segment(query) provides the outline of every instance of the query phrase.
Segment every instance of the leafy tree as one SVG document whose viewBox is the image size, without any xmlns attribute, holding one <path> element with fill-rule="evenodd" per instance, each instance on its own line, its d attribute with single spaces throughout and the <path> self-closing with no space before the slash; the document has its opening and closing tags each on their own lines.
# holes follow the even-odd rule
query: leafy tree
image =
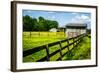
<svg viewBox="0 0 100 73">
<path fill-rule="evenodd" d="M 38 31 L 39 29 L 38 30 L 39 27 L 38 22 L 36 18 L 34 18 L 32 19 L 34 27 L 33 25 L 32 29 L 33 28 L 32 30 L 34 31 Z"/>
<path fill-rule="evenodd" d="M 31 16 L 25 15 L 27 16 L 23 16 L 23 31 L 30 31 L 30 35 L 31 33 L 31 31 L 48 31 L 52 28 L 58 28 L 58 22 L 53 20 L 47 20 L 43 17 L 40 16 L 38 19 L 34 18 L 29 17 Z"/>
<path fill-rule="evenodd" d="M 25 16 L 23 16 L 23 29 L 24 31 L 28 31 L 28 30 L 29 24 L 28 26 L 30 19 L 31 18 L 27 15 Z"/>
<path fill-rule="evenodd" d="M 58 22 L 56 21 L 52 21 L 50 27 L 51 28 L 58 28 Z"/>
<path fill-rule="evenodd" d="M 37 20 L 36 19 L 32 19 L 30 16 L 26 15 L 27 16 L 23 16 L 23 30 L 26 31 L 30 31 L 30 38 L 31 36 L 31 31 L 35 30 L 34 29 L 34 25 L 35 26 Z"/>
<path fill-rule="evenodd" d="M 58 28 L 58 22 L 57 21 L 47 20 L 46 21 L 45 27 L 48 32 L 51 28 Z"/>
<path fill-rule="evenodd" d="M 39 19 L 39 23 L 38 21 L 39 25 L 39 29 L 40 31 L 44 31 L 45 29 L 45 19 L 42 17 L 37 18 Z"/>
<path fill-rule="evenodd" d="M 25 16 L 23 16 L 23 30 L 26 31 L 32 31 L 34 24 L 33 26 L 33 21 L 31 17 L 27 15 Z"/>
</svg>

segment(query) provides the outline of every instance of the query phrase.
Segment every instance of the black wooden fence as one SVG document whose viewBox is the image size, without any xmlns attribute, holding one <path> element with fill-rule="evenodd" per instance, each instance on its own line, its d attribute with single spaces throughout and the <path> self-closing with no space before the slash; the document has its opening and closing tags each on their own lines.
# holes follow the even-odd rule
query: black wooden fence
<svg viewBox="0 0 100 73">
<path fill-rule="evenodd" d="M 37 61 L 37 62 L 44 61 L 50 61 L 50 57 L 54 56 L 55 54 L 59 53 L 60 55 L 57 60 L 57 61 L 62 60 L 62 59 L 69 51 L 73 49 L 80 43 L 82 38 L 88 34 L 80 34 L 82 35 L 78 35 L 78 36 L 67 39 L 55 42 L 44 45 L 37 47 L 24 51 L 23 52 L 23 57 L 25 57 L 32 54 L 40 51 L 44 49 L 45 49 L 46 56 L 38 60 Z M 61 47 L 59 49 L 50 54 L 49 49 L 51 47 L 56 45 L 59 45 Z M 63 54 L 62 55 L 62 50 L 66 49 L 67 47 L 68 51 Z M 61 44 L 63 43 L 66 42 L 67 43 L 66 46 L 63 47 Z M 72 45 L 74 46 L 70 49 L 69 50 L 69 46 L 71 46 Z M 69 41 L 71 40 L 73 40 L 70 44 Z"/>
</svg>

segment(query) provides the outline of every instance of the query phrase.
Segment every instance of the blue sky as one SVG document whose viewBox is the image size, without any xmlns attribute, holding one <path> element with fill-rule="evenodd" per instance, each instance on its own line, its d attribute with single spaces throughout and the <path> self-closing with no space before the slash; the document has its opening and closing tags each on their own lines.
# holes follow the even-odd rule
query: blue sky
<svg viewBox="0 0 100 73">
<path fill-rule="evenodd" d="M 28 15 L 32 17 L 33 18 L 37 18 L 41 16 L 45 18 L 46 19 L 58 21 L 59 25 L 59 27 L 63 27 L 64 26 L 68 23 L 87 23 L 88 28 L 92 27 L 91 26 L 91 14 L 90 13 L 76 12 L 69 12 L 65 11 L 67 12 L 55 11 L 43 11 L 39 10 L 41 11 L 31 10 L 23 10 L 23 16 Z"/>
</svg>

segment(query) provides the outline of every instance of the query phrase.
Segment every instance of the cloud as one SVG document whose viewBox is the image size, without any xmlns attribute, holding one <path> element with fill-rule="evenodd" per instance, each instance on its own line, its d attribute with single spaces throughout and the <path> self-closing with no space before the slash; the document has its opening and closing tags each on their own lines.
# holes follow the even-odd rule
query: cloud
<svg viewBox="0 0 100 73">
<path fill-rule="evenodd" d="M 47 16 L 46 19 L 54 20 L 53 19 L 55 20 L 56 18 L 56 16 L 52 15 L 54 16 Z"/>
<path fill-rule="evenodd" d="M 83 15 L 81 15 L 81 18 L 85 20 L 91 19 L 88 17 L 90 16 Z"/>
<path fill-rule="evenodd" d="M 46 11 L 47 14 L 57 13 L 56 12 L 52 11 Z"/>
<path fill-rule="evenodd" d="M 75 15 L 79 13 L 74 12 L 71 14 Z"/>
<path fill-rule="evenodd" d="M 89 16 L 83 15 L 76 15 L 75 17 L 71 19 L 71 22 L 74 23 L 86 23 L 91 22 L 91 18 Z"/>
<path fill-rule="evenodd" d="M 53 16 L 51 17 L 54 19 L 57 17 Z"/>
<path fill-rule="evenodd" d="M 25 11 L 28 13 L 32 13 L 32 11 L 30 10 Z"/>
</svg>

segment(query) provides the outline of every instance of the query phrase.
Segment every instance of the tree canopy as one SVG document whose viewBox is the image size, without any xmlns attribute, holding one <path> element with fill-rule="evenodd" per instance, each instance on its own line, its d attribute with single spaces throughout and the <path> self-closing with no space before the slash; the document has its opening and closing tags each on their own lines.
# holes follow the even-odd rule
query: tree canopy
<svg viewBox="0 0 100 73">
<path fill-rule="evenodd" d="M 37 18 L 33 18 L 27 15 L 25 16 L 23 16 L 23 31 L 48 31 L 52 28 L 58 28 L 58 24 L 59 25 L 57 21 L 53 20 L 49 20 L 44 18 L 45 17 L 41 17 L 41 16 Z"/>
</svg>

